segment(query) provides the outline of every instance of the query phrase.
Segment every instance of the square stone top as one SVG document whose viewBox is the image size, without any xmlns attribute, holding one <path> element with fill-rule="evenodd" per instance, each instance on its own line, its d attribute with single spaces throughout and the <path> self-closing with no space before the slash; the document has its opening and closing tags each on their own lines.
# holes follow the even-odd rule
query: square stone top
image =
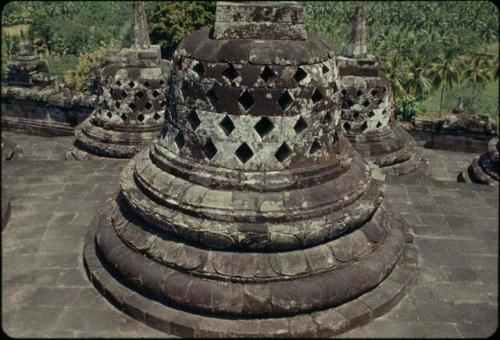
<svg viewBox="0 0 500 340">
<path fill-rule="evenodd" d="M 258 2 L 254 1 L 246 2 L 231 2 L 223 1 L 217 3 L 216 18 L 214 30 L 214 37 L 217 39 L 231 39 L 296 40 L 305 40 L 307 37 L 304 24 L 305 18 L 305 11 L 304 7 L 296 2 L 291 1 L 275 2 Z"/>
</svg>

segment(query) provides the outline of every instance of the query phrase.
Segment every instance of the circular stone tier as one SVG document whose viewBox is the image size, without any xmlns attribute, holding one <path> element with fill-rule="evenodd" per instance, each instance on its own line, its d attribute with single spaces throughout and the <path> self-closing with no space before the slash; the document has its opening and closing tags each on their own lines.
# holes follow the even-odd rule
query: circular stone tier
<svg viewBox="0 0 500 340">
<path fill-rule="evenodd" d="M 391 175 L 404 175 L 416 170 L 421 161 L 421 152 L 417 149 L 415 140 L 394 120 L 393 105 L 393 96 L 390 82 L 387 77 L 375 68 L 375 60 L 369 59 L 357 59 L 339 58 L 341 82 L 342 114 L 341 119 L 344 134 L 358 151 L 368 160 L 373 162 L 381 168 L 384 174 Z"/>
<path fill-rule="evenodd" d="M 499 164 L 499 154 L 500 144 L 498 138 L 494 138 L 489 141 L 488 146 L 488 151 L 480 156 L 473 158 L 471 164 L 467 166 L 465 170 L 458 176 L 458 180 L 462 182 L 484 184 L 498 186 L 499 180 L 500 165 Z"/>
<path fill-rule="evenodd" d="M 189 35 L 179 46 L 173 58 L 165 123 L 161 138 L 149 148 L 140 152 L 124 169 L 121 176 L 121 192 L 115 200 L 109 200 L 89 231 L 84 252 L 85 266 L 92 281 L 103 294 L 125 312 L 151 326 L 179 336 L 329 336 L 368 322 L 393 306 L 404 293 L 416 273 L 416 253 L 405 223 L 395 217 L 383 200 L 385 178 L 374 165 L 369 166 L 341 133 L 336 63 L 333 54 L 325 42 L 310 35 L 305 39 L 287 40 L 215 39 L 208 28 Z M 237 10 L 224 13 L 242 18 L 257 6 L 264 13 L 278 13 L 280 18 L 288 17 L 276 7 L 302 9 L 291 3 L 257 3 L 239 8 L 237 3 L 219 3 L 217 7 L 234 5 Z M 223 37 L 232 20 L 225 20 L 217 34 Z M 230 28 L 231 36 L 238 31 Z M 227 19 L 219 14 L 217 20 Z"/>
</svg>

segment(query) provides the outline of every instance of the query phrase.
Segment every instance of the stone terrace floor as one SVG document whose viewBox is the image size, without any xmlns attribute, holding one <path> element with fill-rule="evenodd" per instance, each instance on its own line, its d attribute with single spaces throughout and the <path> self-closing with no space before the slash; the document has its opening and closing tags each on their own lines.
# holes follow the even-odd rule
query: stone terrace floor
<svg viewBox="0 0 500 340">
<path fill-rule="evenodd" d="M 47 138 L 5 133 L 23 149 L 23 158 L 2 163 L 2 198 L 12 197 L 12 217 L 2 234 L 2 327 L 8 335 L 15 337 L 166 337 L 169 336 L 137 322 L 115 308 L 96 291 L 88 280 L 82 264 L 82 254 L 84 235 L 97 210 L 107 198 L 117 194 L 120 170 L 127 162 L 118 160 L 88 161 L 64 161 L 64 153 L 72 143 L 72 137 Z M 456 175 L 474 155 L 436 150 L 424 150 L 424 155 L 429 162 L 431 176 L 427 178 L 405 177 L 389 179 L 386 197 L 412 226 L 416 244 L 419 250 L 419 273 L 416 282 L 407 296 L 391 311 L 367 325 L 344 334 L 339 337 L 483 337 L 493 334 L 498 324 L 498 188 L 468 184 L 456 183 Z"/>
</svg>

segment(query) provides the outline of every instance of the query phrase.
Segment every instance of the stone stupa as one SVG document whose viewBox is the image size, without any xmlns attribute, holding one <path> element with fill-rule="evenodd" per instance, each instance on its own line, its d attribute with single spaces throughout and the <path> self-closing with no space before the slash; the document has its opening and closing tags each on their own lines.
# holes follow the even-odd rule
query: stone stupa
<svg viewBox="0 0 500 340">
<path fill-rule="evenodd" d="M 458 177 L 458 181 L 469 183 L 485 184 L 487 185 L 498 186 L 499 182 L 500 165 L 499 160 L 500 144 L 498 138 L 492 138 L 488 144 L 488 151 L 481 155 L 473 158 L 472 162 L 465 169 Z"/>
<path fill-rule="evenodd" d="M 48 87 L 54 86 L 57 78 L 51 75 L 47 61 L 34 53 L 33 45 L 30 40 L 26 38 L 22 30 L 19 42 L 19 50 L 17 54 L 14 54 L 9 58 L 7 74 L 7 84 L 12 86 L 31 87 L 35 86 Z"/>
<path fill-rule="evenodd" d="M 178 336 L 213 337 L 238 336 L 258 337 L 281 336 L 293 337 L 330 336 L 364 324 L 390 309 L 403 296 L 417 269 L 417 254 L 406 224 L 392 213 L 384 200 L 384 177 L 375 166 L 370 167 L 341 134 L 337 67 L 334 54 L 326 42 L 305 31 L 303 7 L 293 2 L 218 2 L 215 27 L 194 32 L 182 41 L 173 57 L 165 125 L 160 139 L 136 156 L 124 169 L 121 176 L 121 190 L 118 197 L 110 199 L 89 230 L 84 250 L 84 262 L 89 277 L 99 291 L 123 311 L 150 326 Z"/>
<path fill-rule="evenodd" d="M 356 6 L 356 14 L 353 23 L 352 36 L 345 55 L 337 57 L 340 77 L 342 112 L 341 120 L 344 133 L 358 152 L 381 168 L 382 172 L 387 175 L 404 175 L 416 170 L 421 162 L 421 152 L 417 149 L 415 139 L 401 127 L 394 118 L 393 95 L 390 79 L 378 69 L 377 59 L 372 55 L 368 54 L 366 40 L 366 17 L 364 3 Z"/>
<path fill-rule="evenodd" d="M 122 49 L 118 52 L 111 48 L 104 65 L 99 74 L 98 97 L 97 107 L 88 118 L 75 130 L 76 140 L 74 146 L 66 155 L 66 159 L 83 159 L 104 157 L 119 158 L 130 158 L 149 145 L 160 135 L 164 119 L 163 115 L 165 107 L 165 82 L 170 66 L 168 61 L 161 59 L 160 45 L 150 45 L 146 17 L 142 2 L 135 1 L 132 6 L 132 26 L 134 41 L 131 47 Z"/>
</svg>

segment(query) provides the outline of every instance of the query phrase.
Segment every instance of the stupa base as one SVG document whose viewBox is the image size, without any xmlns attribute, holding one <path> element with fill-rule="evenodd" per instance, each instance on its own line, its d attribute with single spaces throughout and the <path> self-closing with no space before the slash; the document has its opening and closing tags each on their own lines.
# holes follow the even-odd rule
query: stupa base
<svg viewBox="0 0 500 340">
<path fill-rule="evenodd" d="M 403 162 L 397 163 L 393 163 L 389 162 L 390 165 L 380 167 L 381 172 L 385 175 L 390 176 L 399 176 L 406 175 L 415 171 L 420 167 L 424 167 L 424 163 L 421 157 L 421 154 L 417 151 L 411 154 L 410 158 Z M 376 164 L 379 163 L 376 157 L 368 157 L 367 160 L 371 161 Z"/>
<path fill-rule="evenodd" d="M 457 180 L 460 182 L 479 184 L 494 186 L 499 186 L 498 180 L 497 180 L 489 176 L 482 168 L 480 164 L 480 157 L 478 156 L 473 159 L 471 164 L 469 165 L 458 175 Z"/>
<path fill-rule="evenodd" d="M 418 258 L 416 248 L 413 244 L 405 223 L 398 219 L 392 219 L 405 234 L 406 241 L 403 245 L 402 253 L 389 275 L 373 289 L 346 303 L 324 310 L 289 316 L 250 318 L 229 317 L 188 311 L 177 305 L 161 303 L 131 287 L 121 279 L 110 265 L 103 260 L 96 247 L 96 233 L 110 231 L 113 227 L 107 218 L 107 214 L 101 214 L 99 218 L 93 222 L 89 229 L 84 250 L 84 264 L 89 278 L 97 289 L 115 306 L 132 317 L 152 327 L 173 335 L 185 337 L 324 337 L 336 335 L 366 324 L 375 318 L 385 313 L 395 306 L 404 295 L 416 276 Z M 136 256 L 143 259 L 141 254 L 135 253 L 131 256 Z M 117 242 L 117 249 L 122 247 L 123 243 Z M 105 205 L 112 204 L 111 200 Z"/>
</svg>

